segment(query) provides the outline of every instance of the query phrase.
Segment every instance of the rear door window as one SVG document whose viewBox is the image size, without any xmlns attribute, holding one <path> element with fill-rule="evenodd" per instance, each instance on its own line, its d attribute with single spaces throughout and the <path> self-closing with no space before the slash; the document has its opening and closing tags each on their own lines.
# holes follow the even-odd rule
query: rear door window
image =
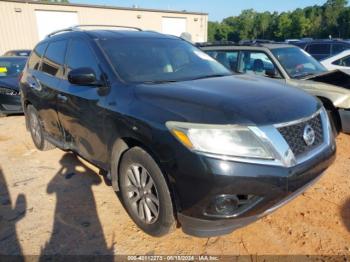
<svg viewBox="0 0 350 262">
<path fill-rule="evenodd" d="M 65 54 L 66 50 L 67 42 L 66 40 L 58 40 L 60 41 L 51 42 L 47 48 L 47 49 L 42 61 L 42 65 L 41 70 L 46 73 L 56 77 L 62 78 L 63 76 L 63 66 L 65 58 Z"/>
<path fill-rule="evenodd" d="M 46 49 L 47 45 L 47 43 L 40 43 L 42 44 L 38 44 L 32 52 L 29 59 L 28 64 L 28 68 L 34 70 L 38 70 L 39 68 L 41 59 Z"/>
<path fill-rule="evenodd" d="M 350 46 L 345 44 L 337 43 L 335 44 L 333 44 L 332 49 L 332 54 L 334 55 L 338 54 L 343 51 L 349 49 L 350 49 Z"/>
<path fill-rule="evenodd" d="M 345 57 L 341 59 L 335 61 L 331 64 L 335 65 L 347 67 L 350 67 L 350 56 L 346 56 L 348 57 Z"/>
<path fill-rule="evenodd" d="M 312 54 L 328 55 L 330 54 L 330 50 L 331 46 L 330 44 L 324 44 L 320 43 L 322 44 L 313 44 L 309 45 L 308 50 L 309 53 Z"/>
</svg>

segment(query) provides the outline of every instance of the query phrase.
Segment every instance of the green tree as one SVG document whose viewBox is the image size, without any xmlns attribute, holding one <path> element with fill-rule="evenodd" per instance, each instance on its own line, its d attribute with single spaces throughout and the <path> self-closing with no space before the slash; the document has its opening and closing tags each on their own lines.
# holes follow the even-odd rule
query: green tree
<svg viewBox="0 0 350 262">
<path fill-rule="evenodd" d="M 337 20 L 337 22 L 339 26 L 339 36 L 345 38 L 349 38 L 350 36 L 350 9 L 348 8 L 344 10 L 343 10 Z"/>
<path fill-rule="evenodd" d="M 323 11 L 322 7 L 318 6 L 314 6 L 310 7 L 306 7 L 304 10 L 305 17 L 308 19 L 309 24 L 309 28 L 307 34 L 310 37 L 317 38 L 319 34 L 322 30 L 322 25 Z"/>
<path fill-rule="evenodd" d="M 213 22 L 209 21 L 208 24 L 208 41 L 211 42 L 215 41 L 216 40 L 215 37 L 216 30 L 222 25 L 218 22 Z"/>
<path fill-rule="evenodd" d="M 304 37 L 325 38 L 331 35 L 335 37 L 350 38 L 350 9 L 347 0 L 329 0 L 322 6 L 316 5 L 307 7 L 303 9 L 299 8 L 291 12 L 273 13 L 267 12 L 259 13 L 251 9 L 243 10 L 240 15 L 227 17 L 221 22 L 210 22 L 208 31 L 209 39 L 218 41 L 223 40 L 239 41 L 245 39 L 252 39 L 261 38 L 275 40 L 284 40 L 288 38 L 300 38 Z"/>
<path fill-rule="evenodd" d="M 285 13 L 280 14 L 277 19 L 277 29 L 275 33 L 275 35 L 278 40 L 281 40 L 292 37 L 291 36 L 291 31 L 292 21 L 290 17 L 290 13 Z"/>
<path fill-rule="evenodd" d="M 272 16 L 271 16 L 270 12 L 266 12 L 262 13 L 258 13 L 256 16 L 255 21 L 255 27 L 258 31 L 257 32 L 257 38 L 261 38 L 264 39 L 266 35 L 269 25 L 270 25 Z"/>
<path fill-rule="evenodd" d="M 301 9 L 297 9 L 291 13 L 290 20 L 291 18 L 290 33 L 290 37 L 293 38 L 298 38 L 308 36 L 308 34 L 310 27 L 310 23 L 309 19 L 306 18 L 305 15 L 304 11 Z"/>
<path fill-rule="evenodd" d="M 330 33 L 334 32 L 336 37 L 340 36 L 339 35 L 338 22 L 338 18 L 340 15 L 344 10 L 347 4 L 347 0 L 329 0 L 325 3 L 324 8 L 324 20 L 323 18 L 324 23 L 323 25 L 326 30 L 326 35 L 328 32 L 331 36 L 332 34 Z"/>
</svg>

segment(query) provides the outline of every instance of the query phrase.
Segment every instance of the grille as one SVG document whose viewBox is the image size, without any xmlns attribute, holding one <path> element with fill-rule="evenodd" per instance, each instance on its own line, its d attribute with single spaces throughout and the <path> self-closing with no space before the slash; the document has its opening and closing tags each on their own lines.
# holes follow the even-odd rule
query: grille
<svg viewBox="0 0 350 262">
<path fill-rule="evenodd" d="M 278 128 L 279 131 L 282 135 L 290 147 L 296 157 L 311 150 L 317 147 L 322 144 L 324 140 L 323 133 L 322 122 L 320 114 L 311 119 L 297 124 Z M 314 129 L 315 133 L 315 140 L 312 146 L 308 146 L 303 138 L 304 130 L 307 125 L 310 125 Z"/>
<path fill-rule="evenodd" d="M 0 87 L 0 94 L 5 95 L 15 96 L 20 95 L 18 91 L 2 87 Z"/>
</svg>

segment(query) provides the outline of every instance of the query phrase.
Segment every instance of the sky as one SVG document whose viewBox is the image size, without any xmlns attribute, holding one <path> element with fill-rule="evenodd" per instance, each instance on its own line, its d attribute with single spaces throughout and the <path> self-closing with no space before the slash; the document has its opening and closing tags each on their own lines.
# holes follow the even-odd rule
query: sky
<svg viewBox="0 0 350 262">
<path fill-rule="evenodd" d="M 228 16 L 237 15 L 243 10 L 252 8 L 258 11 L 279 11 L 277 12 L 293 10 L 299 7 L 301 8 L 312 5 L 321 5 L 327 1 L 325 0 L 253 0 L 181 0 L 70 0 L 71 3 L 105 5 L 125 7 L 132 7 L 134 4 L 141 8 L 163 9 L 168 10 L 168 9 L 182 11 L 182 10 L 202 12 L 209 13 L 209 21 L 220 21 Z"/>
</svg>

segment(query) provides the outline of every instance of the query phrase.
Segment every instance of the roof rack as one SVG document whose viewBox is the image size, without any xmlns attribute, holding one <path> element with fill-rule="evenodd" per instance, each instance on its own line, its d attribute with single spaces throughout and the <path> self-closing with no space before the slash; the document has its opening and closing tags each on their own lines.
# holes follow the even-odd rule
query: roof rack
<svg viewBox="0 0 350 262">
<path fill-rule="evenodd" d="M 238 45 L 252 45 L 265 44 L 269 44 L 276 43 L 276 42 L 272 40 L 260 39 L 253 39 L 251 40 L 243 40 L 239 41 Z"/>
<path fill-rule="evenodd" d="M 86 25 L 78 25 L 63 29 L 58 30 L 51 33 L 46 36 L 48 38 L 60 33 L 75 31 L 85 31 L 81 28 L 86 27 L 99 27 L 116 28 L 121 28 L 134 30 L 138 31 L 142 31 L 142 29 L 135 27 L 128 26 L 110 25 L 98 25 L 88 24 Z"/>
<path fill-rule="evenodd" d="M 236 45 L 238 44 L 232 41 L 216 41 L 214 42 L 206 42 L 196 43 L 194 44 L 198 47 L 207 47 L 220 45 L 218 46 L 225 46 Z"/>
</svg>

